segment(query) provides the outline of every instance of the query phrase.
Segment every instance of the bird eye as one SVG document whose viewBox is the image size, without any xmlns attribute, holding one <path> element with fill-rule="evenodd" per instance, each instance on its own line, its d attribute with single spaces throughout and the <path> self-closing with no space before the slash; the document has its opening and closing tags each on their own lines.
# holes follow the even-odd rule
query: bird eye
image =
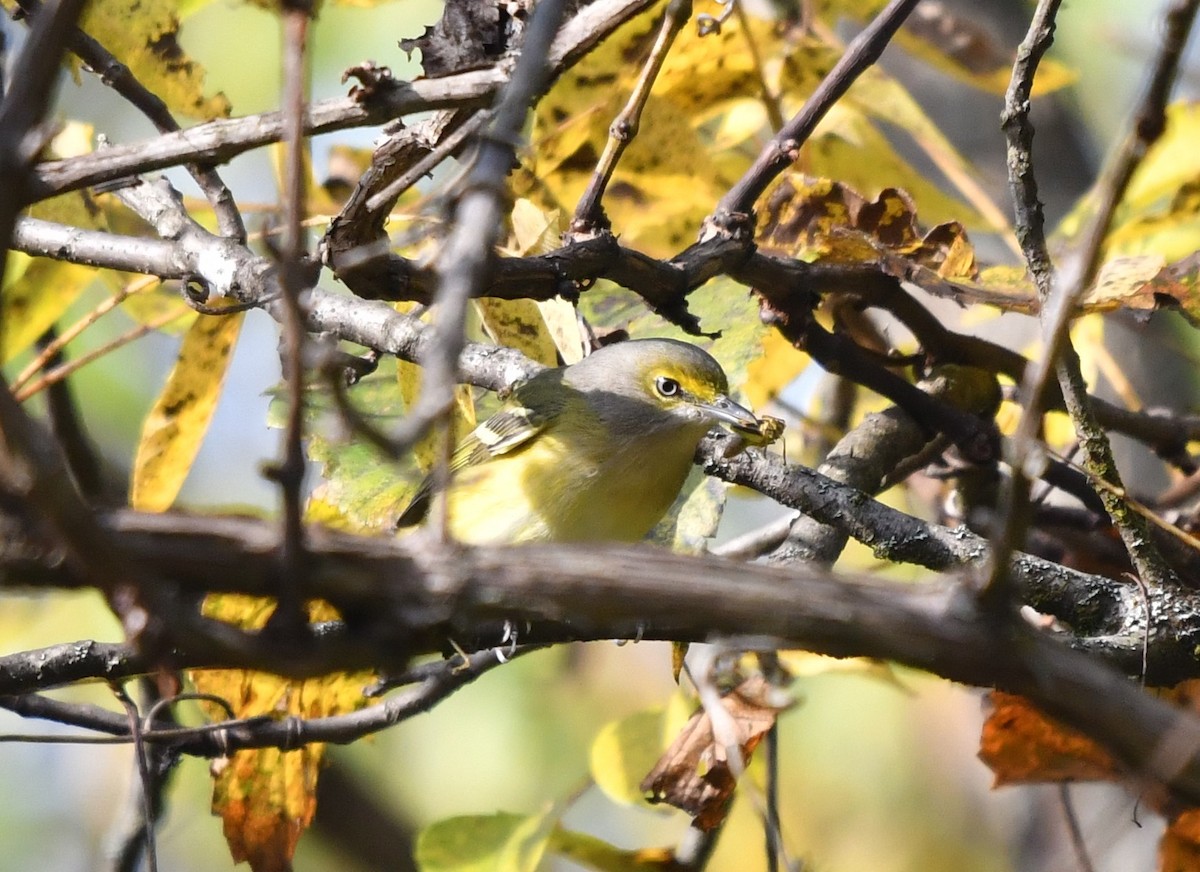
<svg viewBox="0 0 1200 872">
<path fill-rule="evenodd" d="M 677 395 L 680 390 L 680 385 L 676 380 L 666 377 L 661 376 L 656 379 L 655 385 L 657 390 L 662 397 L 669 397 Z"/>
</svg>

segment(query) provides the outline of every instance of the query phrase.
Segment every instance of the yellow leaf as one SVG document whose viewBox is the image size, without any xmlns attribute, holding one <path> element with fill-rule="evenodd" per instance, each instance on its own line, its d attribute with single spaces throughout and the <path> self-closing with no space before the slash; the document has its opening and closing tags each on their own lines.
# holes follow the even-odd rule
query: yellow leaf
<svg viewBox="0 0 1200 872">
<path fill-rule="evenodd" d="M 551 834 L 550 849 L 554 854 L 571 860 L 580 867 L 603 872 L 645 872 L 677 870 L 680 866 L 671 848 L 646 848 L 630 850 L 622 850 L 592 835 L 558 828 Z"/>
<path fill-rule="evenodd" d="M 575 308 L 570 302 L 557 297 L 547 301 L 483 299 L 476 301 L 484 329 L 494 342 L 521 350 L 526 356 L 548 366 L 557 366 L 559 353 L 567 363 L 577 362 L 583 356 L 583 344 Z M 518 198 L 511 213 L 512 234 L 505 252 L 519 256 L 544 253 L 554 249 L 561 235 L 558 209 L 544 211 L 528 198 Z"/>
<path fill-rule="evenodd" d="M 748 162 L 744 154 L 734 162 L 716 160 L 699 129 L 734 99 L 759 100 L 760 90 L 746 43 L 732 24 L 719 36 L 702 38 L 686 27 L 673 47 L 644 110 L 639 133 L 629 145 L 610 184 L 603 206 L 622 239 L 654 255 L 671 255 L 694 240 L 699 223 L 718 197 L 740 174 Z M 662 5 L 630 22 L 563 77 L 539 104 L 532 137 L 533 151 L 524 184 L 528 195 L 547 207 L 573 208 L 590 179 L 606 141 L 610 123 L 625 104 L 655 32 Z"/>
<path fill-rule="evenodd" d="M 956 50 L 954 35 L 946 30 L 947 11 L 944 5 L 936 11 L 937 27 L 915 31 L 910 20 L 897 35 L 899 44 L 929 65 L 975 88 L 997 95 L 1005 95 L 1012 76 L 1013 57 L 1007 52 L 989 52 Z M 1032 92 L 1035 97 L 1044 96 L 1074 83 L 1078 77 L 1076 71 L 1051 58 L 1045 58 L 1037 66 Z M 932 36 L 939 31 L 950 38 L 937 42 Z M 954 18 L 954 24 L 962 24 L 963 18 Z M 965 48 L 977 48 L 978 42 Z"/>
<path fill-rule="evenodd" d="M 674 693 L 667 707 L 653 707 L 632 714 L 604 725 L 594 739 L 589 752 L 590 772 L 598 787 L 613 801 L 621 804 L 647 806 L 640 783 L 682 726 L 687 722 L 696 705 L 681 693 Z"/>
<path fill-rule="evenodd" d="M 79 27 L 97 40 L 129 67 L 134 77 L 162 99 L 172 111 L 199 118 L 209 119 L 230 114 L 230 105 L 222 93 L 208 98 L 203 93 L 204 69 L 183 52 L 178 41 L 179 21 L 174 0 L 93 0 L 86 9 Z"/>
<path fill-rule="evenodd" d="M 756 49 L 760 57 L 779 57 L 787 54 L 789 48 L 772 21 L 747 16 L 746 20 L 727 21 L 719 31 L 702 35 L 697 27 L 685 27 L 676 40 L 655 84 L 655 93 L 670 101 L 682 111 L 693 116 L 695 127 L 706 125 L 709 121 L 741 104 L 754 103 L 761 105 L 763 84 L 751 45 Z M 778 93 L 778 83 L 772 80 L 768 82 L 771 93 Z"/>
<path fill-rule="evenodd" d="M 568 365 L 575 363 L 582 359 L 584 347 L 578 312 L 574 304 L 559 297 L 543 301 L 537 301 L 537 306 L 551 338 L 564 363 Z"/>
<path fill-rule="evenodd" d="M 699 223 L 734 178 L 728 178 L 693 125 L 696 118 L 671 102 L 652 95 L 646 105 L 639 134 L 629 144 L 608 188 L 602 205 L 624 241 L 656 256 L 672 254 L 694 240 Z M 610 90 L 606 94 L 607 100 L 583 114 L 572 114 L 567 121 L 554 123 L 555 107 L 540 108 L 534 136 L 535 158 L 530 170 L 552 199 L 548 205 L 567 207 L 578 202 L 594 172 L 597 157 L 603 150 L 611 120 L 622 108 L 626 95 Z M 532 184 L 526 179 L 529 197 L 535 194 Z M 573 98 L 569 93 L 559 96 L 559 102 Z"/>
<path fill-rule="evenodd" d="M 1006 91 L 1014 58 L 1011 50 L 995 43 L 990 33 L 968 15 L 956 13 L 944 4 L 919 5 L 896 36 L 896 40 L 904 49 L 931 66 L 973 87 L 999 95 Z M 832 27 L 844 15 L 865 23 L 875 17 L 886 4 L 886 0 L 826 0 L 818 14 Z M 1038 66 L 1033 89 L 1035 95 L 1041 96 L 1072 83 L 1076 77 L 1074 71 L 1051 59 L 1044 59 Z"/>
<path fill-rule="evenodd" d="M 455 412 L 452 439 L 455 444 L 475 427 L 476 421 L 474 399 L 469 386 L 460 385 L 455 388 Z M 397 382 L 405 408 L 411 408 L 418 395 L 422 377 L 422 368 L 417 364 L 397 359 Z M 413 447 L 413 453 L 418 467 L 425 473 L 432 469 L 439 454 L 435 433 L 430 433 Z M 398 311 L 408 313 L 417 306 L 413 303 L 398 303 L 394 305 Z"/>
<path fill-rule="evenodd" d="M 519 198 L 514 204 L 511 216 L 513 239 L 509 249 L 513 254 L 520 255 L 546 253 L 555 247 L 560 233 L 559 226 L 559 209 L 545 212 L 527 198 Z"/>
<path fill-rule="evenodd" d="M 131 294 L 121 304 L 121 310 L 133 320 L 143 325 L 156 324 L 160 331 L 174 335 L 182 334 L 194 324 L 201 316 L 193 309 L 176 289 L 160 286 Z M 177 317 L 164 324 L 164 319 L 170 318 L 174 313 Z M 145 277 L 139 277 L 132 282 L 143 282 Z"/>
<path fill-rule="evenodd" d="M 26 349 L 62 316 L 91 283 L 98 273 L 95 268 L 46 258 L 28 258 L 22 255 L 6 270 L 0 296 L 3 317 L 0 321 L 0 356 L 5 362 Z M 72 192 L 34 204 L 27 212 L 30 217 L 86 229 L 106 229 L 105 217 L 87 192 Z M 47 150 L 47 156 L 57 158 L 73 157 L 90 152 L 92 128 L 88 125 L 70 121 L 54 139 Z"/>
<path fill-rule="evenodd" d="M 215 409 L 243 318 L 242 313 L 225 316 L 201 316 L 185 334 L 177 361 L 160 395 L 144 423 L 134 462 L 130 499 L 132 507 L 147 511 L 165 511 L 174 501 L 194 461 Z"/>
<path fill-rule="evenodd" d="M 979 213 L 960 198 L 947 193 L 929 180 L 929 173 L 918 169 L 898 154 L 888 139 L 864 113 L 852 105 L 837 104 L 830 111 L 817 133 L 806 147 L 807 166 L 812 174 L 837 179 L 869 195 L 889 186 L 905 189 L 919 205 L 921 213 L 927 221 L 936 222 L 958 220 L 975 227 L 983 223 Z"/>
<path fill-rule="evenodd" d="M 788 674 L 795 678 L 810 678 L 827 676 L 848 675 L 877 679 L 902 691 L 908 691 L 889 662 L 867 658 L 839 658 L 797 650 L 778 651 L 778 656 L 781 664 Z"/>
<path fill-rule="evenodd" d="M 1200 152 L 1194 146 L 1200 131 L 1200 105 L 1182 102 L 1168 106 L 1166 130 L 1139 165 L 1113 218 L 1104 249 L 1105 259 L 1123 255 L 1157 253 L 1169 261 L 1180 259 L 1200 249 Z M 1054 234 L 1055 245 L 1071 242 L 1095 211 L 1095 191 L 1086 197 L 1061 221 Z"/>
<path fill-rule="evenodd" d="M 1167 124 L 1162 136 L 1154 144 L 1140 163 L 1126 190 L 1121 208 L 1141 212 L 1165 204 L 1174 199 L 1178 191 L 1195 182 L 1200 173 L 1200 155 L 1194 145 L 1200 134 L 1200 104 L 1190 101 L 1177 101 L 1167 108 Z"/>
<path fill-rule="evenodd" d="M 54 324 L 95 278 L 96 270 L 90 267 L 42 258 L 29 259 L 23 270 L 18 263 L 14 271 L 18 277 L 10 282 L 6 281 L 0 291 L 0 304 L 4 316 L 0 322 L 0 346 L 3 362 L 7 362 L 33 344 L 35 340 Z"/>
<path fill-rule="evenodd" d="M 527 816 L 505 813 L 454 817 L 434 823 L 420 833 L 417 840 L 415 854 L 418 867 L 424 872 L 534 872 L 540 865 L 559 815 L 553 810 L 546 814 Z"/>
<path fill-rule="evenodd" d="M 517 349 L 533 360 L 550 367 L 557 366 L 557 349 L 539 308 L 535 301 L 524 299 L 511 300 L 488 298 L 482 298 L 475 301 L 484 328 L 490 338 L 497 344 Z"/>
<path fill-rule="evenodd" d="M 748 364 L 746 370 L 746 379 L 742 386 L 742 390 L 751 408 L 757 411 L 771 401 L 809 365 L 810 359 L 807 354 L 798 350 L 777 331 L 773 330 L 764 335 L 762 341 L 762 355 Z"/>
</svg>

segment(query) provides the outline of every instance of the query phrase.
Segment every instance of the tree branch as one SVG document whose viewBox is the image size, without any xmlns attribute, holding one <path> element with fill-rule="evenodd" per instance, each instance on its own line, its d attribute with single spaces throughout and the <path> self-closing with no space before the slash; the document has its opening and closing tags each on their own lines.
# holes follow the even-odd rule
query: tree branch
<svg viewBox="0 0 1200 872">
<path fill-rule="evenodd" d="M 654 548 L 543 546 L 465 549 L 448 562 L 441 548 L 430 551 L 418 541 L 369 539 L 313 530 L 313 594 L 381 616 L 394 637 L 374 636 L 379 645 L 423 638 L 431 642 L 449 629 L 505 618 L 554 623 L 568 620 L 581 637 L 723 638 L 753 647 L 800 647 L 837 656 L 867 656 L 894 660 L 966 683 L 997 686 L 1029 696 L 1040 708 L 1103 743 L 1139 775 L 1165 782 L 1182 797 L 1200 800 L 1200 721 L 1149 696 L 1096 661 L 1018 623 L 1000 623 L 955 584 L 896 585 L 834 576 L 801 567 L 768 567 L 677 555 Z M 271 527 L 263 522 L 120 513 L 109 516 L 114 539 L 143 565 L 171 566 L 170 584 L 186 589 L 271 594 L 271 555 L 255 543 L 275 540 Z M 948 560 L 986 558 L 986 550 L 966 534 L 926 526 L 925 533 Z M 1118 585 L 1028 558 L 1014 564 L 1014 576 L 1032 580 L 1050 571 L 1112 594 Z M 298 726 L 272 723 L 255 730 L 276 731 L 271 743 L 293 748 Z M 345 736 L 317 723 L 301 728 L 305 740 L 337 740 Z M 292 673 L 305 662 L 277 656 L 280 668 Z M 7 697 L 3 704 L 20 710 L 22 697 Z M 824 491 L 850 491 L 825 480 Z M 911 554 L 921 547 L 910 542 L 903 545 Z M 347 660 L 338 667 L 364 666 Z"/>
</svg>

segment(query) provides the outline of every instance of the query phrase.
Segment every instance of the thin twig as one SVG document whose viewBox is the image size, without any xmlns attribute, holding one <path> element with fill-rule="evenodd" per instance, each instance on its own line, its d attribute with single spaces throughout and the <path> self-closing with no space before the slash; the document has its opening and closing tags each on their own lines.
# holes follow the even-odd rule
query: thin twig
<svg viewBox="0 0 1200 872">
<path fill-rule="evenodd" d="M 401 195 L 454 153 L 468 138 L 476 133 L 491 119 L 490 112 L 480 110 L 435 146 L 422 158 L 404 173 L 378 192 L 372 195 L 366 202 L 366 210 L 370 213 L 378 212 L 396 201 Z"/>
<path fill-rule="evenodd" d="M 677 36 L 692 14 L 692 0 L 671 0 L 664 11 L 657 36 L 640 74 L 628 99 L 611 124 L 607 141 L 586 189 L 578 202 L 568 229 L 568 239 L 592 235 L 598 230 L 607 230 L 610 226 L 602 202 L 607 187 L 625 150 L 638 133 L 642 115 L 654 83 Z"/>
<path fill-rule="evenodd" d="M 711 554 L 737 560 L 752 560 L 772 551 L 785 541 L 795 519 L 794 512 L 708 549 Z"/>
<path fill-rule="evenodd" d="M 286 3 L 283 12 L 283 89 L 285 162 L 284 231 L 279 253 L 283 314 L 283 372 L 287 398 L 287 413 L 283 436 L 282 460 L 270 467 L 269 476 L 279 485 L 282 503 L 281 572 L 277 607 L 271 619 L 271 627 L 293 635 L 302 631 L 307 623 L 304 604 L 306 567 L 303 516 L 305 461 L 303 441 L 305 398 L 305 349 L 307 341 L 304 293 L 311 282 L 307 277 L 305 232 L 303 226 L 307 183 L 304 120 L 308 90 L 307 47 L 310 8 L 301 3 Z"/>
<path fill-rule="evenodd" d="M 100 347 L 68 360 L 44 373 L 40 378 L 28 383 L 14 394 L 18 402 L 23 402 L 51 385 L 63 380 L 81 368 L 95 361 L 149 333 L 162 328 L 174 321 L 184 317 L 186 313 L 168 312 L 152 320 L 134 327 Z"/>
<path fill-rule="evenodd" d="M 772 130 L 776 133 L 782 129 L 786 122 L 783 116 L 779 95 L 772 93 L 768 83 L 765 67 L 757 44 L 751 33 L 750 20 L 740 0 L 729 0 L 736 16 L 757 78 L 760 91 L 760 99 L 764 106 Z"/>
<path fill-rule="evenodd" d="M 150 289 L 159 283 L 160 279 L 155 276 L 145 276 L 132 281 L 114 294 L 102 301 L 73 324 L 57 332 L 53 338 L 38 349 L 38 353 L 14 379 L 11 386 L 13 390 L 19 390 L 39 371 L 49 366 L 55 367 L 59 366 L 62 350 L 84 331 L 131 296 Z"/>
<path fill-rule="evenodd" d="M 190 162 L 219 164 L 254 148 L 282 140 L 284 125 L 282 112 L 275 112 L 207 122 L 177 133 L 160 135 L 152 140 L 116 145 L 96 153 L 37 165 L 35 187 L 39 198 Z M 481 107 L 488 104 L 509 79 L 506 67 L 496 66 L 435 78 L 401 82 L 389 79 L 364 97 L 341 97 L 314 102 L 305 116 L 305 133 L 312 135 L 388 123 L 398 117 L 444 108 Z M 568 68 L 610 35 L 613 30 L 652 4 L 655 0 L 598 0 L 577 10 L 545 56 L 557 72 Z"/>
<path fill-rule="evenodd" d="M 543 256 L 500 259 L 485 294 L 505 298 L 549 299 L 583 282 L 606 277 L 634 290 L 656 309 L 671 308 L 689 291 L 713 276 L 723 274 L 756 288 L 781 306 L 797 296 L 829 290 L 847 290 L 871 306 L 883 308 L 899 317 L 936 361 L 981 367 L 1021 380 L 1030 366 L 1024 356 L 985 340 L 949 331 L 890 278 L 871 268 L 821 265 L 747 252 L 741 245 L 720 238 L 693 246 L 672 259 L 660 261 L 621 246 L 609 236 L 571 244 Z M 177 243 L 82 230 L 35 219 L 20 219 L 13 246 L 26 253 L 116 269 L 149 272 L 164 278 L 198 278 L 217 295 L 230 297 L 248 305 L 261 305 L 277 319 L 282 315 L 271 303 L 278 295 L 274 264 L 191 225 Z M 354 300 L 312 288 L 308 330 L 326 333 L 410 360 L 418 358 L 416 336 L 422 328 L 415 321 L 370 301 Z M 1188 440 L 1200 439 L 1200 416 L 1130 411 L 1094 397 L 1090 398 L 1103 426 L 1132 436 L 1183 464 Z M 436 281 L 432 271 L 393 257 L 388 270 L 404 290 L 394 298 L 428 300 Z M 484 383 L 496 389 L 510 383 L 520 372 L 493 376 Z M 463 374 L 479 385 L 480 373 L 465 367 Z M 149 216 L 149 202 L 136 207 Z M 159 198 L 156 185 L 145 190 Z M 1062 403 L 1058 391 L 1053 403 Z"/>
<path fill-rule="evenodd" d="M 1034 131 L 1029 116 L 1033 82 L 1039 63 L 1053 41 L 1056 15 L 1062 0 L 1039 0 L 1026 36 L 1018 48 L 1001 120 L 1008 142 L 1008 178 L 1015 209 L 1015 231 L 1043 305 L 1050 299 L 1053 289 L 1053 267 L 1044 233 L 1044 215 L 1033 167 L 1032 150 Z M 1055 363 L 1061 348 L 1046 346 L 1041 359 L 1025 369 L 1022 384 L 1023 412 L 1012 440 L 1011 473 L 1003 486 L 999 502 L 1001 525 L 993 540 L 993 551 L 984 592 L 996 602 L 1008 606 L 1008 565 L 1011 555 L 1019 546 L 1029 520 L 1029 499 L 1031 480 L 1036 477 L 1036 469 L 1026 469 L 1037 448 L 1037 439 Z"/>
<path fill-rule="evenodd" d="M 69 385 L 63 379 L 48 385 L 46 404 L 51 431 L 62 448 L 67 467 L 82 495 L 92 501 L 104 500 L 104 491 L 101 458 L 88 433 Z M 53 327 L 38 339 L 37 347 L 42 350 L 55 343 L 58 338 Z M 61 352 L 56 352 L 48 359 L 51 365 L 58 366 L 64 362 Z"/>
<path fill-rule="evenodd" d="M 8 497 L 27 503 L 33 515 L 45 522 L 71 562 L 99 588 L 109 594 L 114 609 L 127 625 L 145 626 L 146 615 L 133 588 L 127 586 L 134 574 L 96 523 L 94 515 L 71 482 L 61 454 L 15 399 L 4 379 L 0 378 L 0 479 Z M 83 4 L 77 0 L 60 0 L 36 20 L 14 69 L 13 84 L 0 104 L 0 239 L 11 240 L 17 214 L 31 194 L 29 165 L 45 137 L 36 131 L 52 102 L 52 93 L 58 74 L 58 63 Z M 0 248 L 0 275 L 4 274 L 8 244 Z"/>
<path fill-rule="evenodd" d="M 1004 126 L 1009 138 L 1009 172 L 1017 208 L 1017 232 L 1042 302 L 1043 357 L 1027 375 L 1022 393 L 1025 408 L 1013 441 L 1012 474 L 1004 500 L 1004 527 L 997 540 L 985 593 L 1001 601 L 1006 571 L 1006 555 L 1016 548 L 1027 519 L 1029 464 L 1036 451 L 1036 436 L 1046 404 L 1051 373 L 1057 374 L 1064 401 L 1077 431 L 1087 467 L 1115 488 L 1123 489 L 1110 446 L 1091 409 L 1068 330 L 1080 296 L 1093 280 L 1112 215 L 1146 149 L 1163 132 L 1166 103 L 1200 0 L 1178 0 L 1168 12 L 1166 33 L 1139 110 L 1136 125 L 1101 184 L 1101 205 L 1084 232 L 1082 246 L 1056 281 L 1046 244 L 1031 155 L 1033 131 L 1028 119 L 1029 95 L 1038 59 L 1052 40 L 1057 0 L 1042 0 L 1018 56 L 1005 105 Z M 1112 491 L 1099 492 L 1138 573 L 1150 584 L 1161 585 L 1174 576 L 1154 544 L 1145 520 Z"/>
<path fill-rule="evenodd" d="M 1188 547 L 1200 554 L 1200 538 L 1195 535 L 1168 521 L 1148 506 L 1131 496 L 1123 486 L 1112 483 L 1096 474 L 1085 466 L 1073 462 L 1063 457 L 1065 463 L 1084 474 L 1097 492 L 1110 494 L 1115 500 L 1119 500 L 1127 505 L 1128 509 Z"/>
<path fill-rule="evenodd" d="M 774 723 L 763 738 L 765 760 L 764 813 L 764 825 L 766 865 L 768 872 L 779 872 L 780 855 L 782 846 L 782 836 L 779 809 L 780 757 L 780 740 L 778 723 Z"/>
<path fill-rule="evenodd" d="M 115 696 L 125 709 L 129 733 L 132 739 L 137 770 L 141 787 L 142 827 L 148 868 L 149 872 L 157 872 L 157 856 L 155 840 L 155 822 L 153 794 L 156 790 L 155 780 L 150 771 L 139 712 L 137 706 L 120 684 L 112 683 L 110 687 Z"/>
<path fill-rule="evenodd" d="M 1070 784 L 1061 782 L 1058 786 L 1058 793 L 1059 805 L 1062 812 L 1069 839 L 1074 853 L 1079 872 L 1095 872 L 1088 852 L 1070 794 Z"/>
<path fill-rule="evenodd" d="M 148 730 L 112 712 L 92 706 L 72 704 L 42 696 L 0 697 L 0 706 L 25 716 L 46 718 L 58 722 L 112 734 L 120 742 L 133 742 L 143 748 L 148 744 L 165 744 L 185 754 L 210 757 L 223 756 L 248 748 L 285 747 L 292 749 L 316 742 L 348 743 L 383 730 L 426 711 L 483 675 L 513 659 L 541 649 L 540 644 L 515 647 L 491 648 L 473 653 L 464 660 L 460 658 L 442 661 L 416 685 L 396 694 L 379 704 L 347 714 L 314 718 L 291 718 L 283 720 L 268 716 L 211 723 L 202 727 Z M 81 737 L 45 737 L 57 741 L 78 741 Z"/>
</svg>

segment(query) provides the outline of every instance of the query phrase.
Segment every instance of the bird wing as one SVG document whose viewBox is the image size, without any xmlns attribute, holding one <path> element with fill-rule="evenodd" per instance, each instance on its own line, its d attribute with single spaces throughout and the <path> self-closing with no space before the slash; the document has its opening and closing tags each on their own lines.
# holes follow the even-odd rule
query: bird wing
<svg viewBox="0 0 1200 872">
<path fill-rule="evenodd" d="M 546 393 L 536 377 L 514 389 L 508 404 L 477 427 L 461 441 L 451 458 L 449 468 L 451 475 L 463 469 L 482 464 L 512 451 L 525 444 L 543 431 L 561 405 L 561 401 L 545 402 Z M 414 526 L 426 517 L 432 492 L 432 476 L 427 476 L 396 523 L 396 527 Z M 527 403 L 526 399 L 540 401 Z"/>
</svg>

